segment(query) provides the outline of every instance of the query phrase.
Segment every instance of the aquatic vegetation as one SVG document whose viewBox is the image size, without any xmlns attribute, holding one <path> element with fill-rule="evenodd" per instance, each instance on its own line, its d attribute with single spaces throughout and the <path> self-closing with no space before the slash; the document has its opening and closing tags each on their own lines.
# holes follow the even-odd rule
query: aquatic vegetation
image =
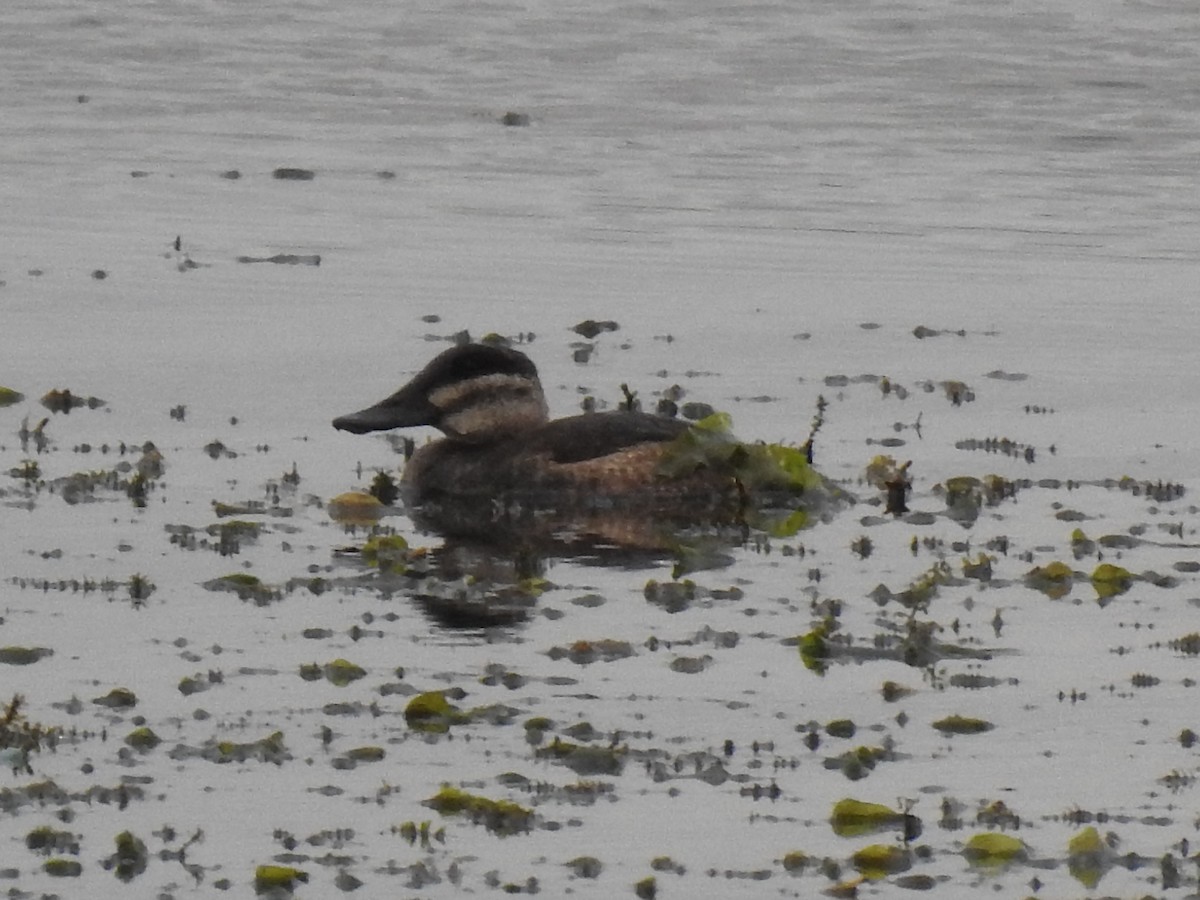
<svg viewBox="0 0 1200 900">
<path fill-rule="evenodd" d="M 500 836 L 510 836 L 530 831 L 534 823 L 533 811 L 508 800 L 495 800 L 461 790 L 444 784 L 438 793 L 421 803 L 443 815 L 464 815 L 476 824 L 481 824 L 489 831 Z"/>
<path fill-rule="evenodd" d="M 137 727 L 125 737 L 124 742 L 134 749 L 144 753 L 153 750 L 161 743 L 161 738 L 148 726 Z"/>
<path fill-rule="evenodd" d="M 31 665 L 54 654 L 51 648 L 39 647 L 6 646 L 0 648 L 0 664 L 20 666 Z"/>
<path fill-rule="evenodd" d="M 254 886 L 256 894 L 274 893 L 280 890 L 289 895 L 297 883 L 307 883 L 310 879 L 308 873 L 292 867 L 277 865 L 260 865 L 255 869 Z"/>
<path fill-rule="evenodd" d="M 1112 865 L 1112 851 L 1094 826 L 1087 826 L 1071 838 L 1068 844 L 1067 864 L 1071 875 L 1089 890 L 1094 889 Z"/>
<path fill-rule="evenodd" d="M 400 490 L 395 478 L 385 471 L 378 471 L 374 477 L 368 490 L 369 494 L 385 506 L 392 506 L 400 496 Z"/>
<path fill-rule="evenodd" d="M 105 869 L 112 869 L 119 880 L 127 883 L 145 871 L 148 861 L 148 852 L 144 842 L 129 831 L 123 831 L 115 837 L 116 848 L 114 854 L 104 862 Z"/>
<path fill-rule="evenodd" d="M 240 600 L 252 600 L 258 605 L 265 605 L 282 597 L 281 593 L 276 589 L 271 588 L 263 583 L 258 577 L 244 572 L 235 572 L 207 581 L 202 584 L 205 589 L 218 592 L 222 591 L 235 593 Z"/>
<path fill-rule="evenodd" d="M 989 868 L 998 867 L 1011 863 L 1026 861 L 1028 854 L 1023 842 L 1016 838 L 995 832 L 985 832 L 975 835 L 967 841 L 963 848 L 963 855 L 971 865 Z"/>
<path fill-rule="evenodd" d="M 1021 459 L 1030 464 L 1034 463 L 1036 458 L 1036 451 L 1034 447 L 1006 438 L 991 437 L 983 439 L 966 439 L 958 441 L 954 445 L 956 449 L 971 451 L 979 450 L 991 454 L 998 454 L 1012 458 Z"/>
<path fill-rule="evenodd" d="M 801 660 L 806 669 L 822 675 L 826 672 L 831 654 L 830 644 L 828 639 L 832 631 L 836 629 L 836 622 L 827 619 L 799 638 L 798 647 Z"/>
<path fill-rule="evenodd" d="M 29 753 L 54 748 L 62 737 L 62 729 L 28 721 L 21 710 L 25 699 L 17 693 L 4 707 L 0 715 L 0 755 L 4 766 L 16 773 L 22 771 L 32 776 L 32 768 L 29 763 Z"/>
<path fill-rule="evenodd" d="M 0 408 L 11 406 L 21 402 L 25 399 L 24 394 L 10 388 L 4 386 L 0 386 Z"/>
<path fill-rule="evenodd" d="M 621 774 L 624 766 L 627 751 L 621 748 L 608 746 L 602 747 L 578 744 L 555 738 L 550 744 L 535 751 L 535 756 L 540 759 L 549 759 L 560 762 L 579 775 L 588 776 L 604 775 L 613 776 Z"/>
<path fill-rule="evenodd" d="M 384 514 L 384 505 L 378 497 L 359 491 L 352 491 L 337 495 L 328 501 L 327 509 L 331 518 L 340 524 L 364 527 L 372 527 Z"/>
<path fill-rule="evenodd" d="M 345 753 L 346 758 L 355 762 L 378 762 L 383 760 L 386 756 L 386 752 L 382 747 L 374 746 L 364 746 L 360 747 L 352 748 Z"/>
<path fill-rule="evenodd" d="M 993 566 L 996 561 L 995 557 L 981 552 L 976 559 L 964 558 L 962 562 L 962 568 L 964 577 L 986 583 L 992 580 Z"/>
<path fill-rule="evenodd" d="M 104 696 L 93 699 L 92 703 L 112 709 L 129 709 L 137 705 L 137 698 L 134 692 L 125 687 L 116 687 Z"/>
<path fill-rule="evenodd" d="M 198 755 L 213 762 L 221 764 L 254 760 L 262 762 L 269 762 L 279 765 L 293 758 L 284 745 L 284 736 L 282 731 L 277 731 L 258 740 L 249 742 L 219 741 L 209 741 L 199 754 L 189 754 L 185 752 L 181 755 Z M 177 758 L 174 750 L 171 757 Z"/>
<path fill-rule="evenodd" d="M 825 482 L 809 464 L 806 452 L 802 449 L 776 444 L 757 443 L 749 444 L 738 441 L 732 434 L 732 420 L 727 414 L 719 413 L 697 422 L 670 443 L 659 466 L 658 472 L 666 478 L 682 478 L 704 469 L 729 477 L 742 492 L 759 493 L 816 491 L 827 487 Z"/>
<path fill-rule="evenodd" d="M 824 768 L 838 770 L 850 781 L 857 781 L 867 777 L 875 768 L 878 762 L 892 758 L 894 754 L 890 747 L 874 747 L 860 746 L 835 757 L 828 758 L 824 762 Z"/>
<path fill-rule="evenodd" d="M 641 900 L 655 900 L 657 893 L 657 879 L 653 876 L 647 876 L 634 884 L 634 895 Z"/>
<path fill-rule="evenodd" d="M 405 574 L 413 555 L 406 540 L 398 535 L 372 535 L 363 546 L 361 553 L 363 561 L 383 572 L 394 574 Z"/>
<path fill-rule="evenodd" d="M 883 831 L 898 830 L 905 834 L 920 833 L 920 820 L 906 811 L 899 811 L 894 808 L 875 803 L 846 798 L 836 803 L 829 819 L 833 832 L 840 837 L 858 837 Z"/>
<path fill-rule="evenodd" d="M 404 711 L 404 718 L 409 727 L 414 730 L 434 734 L 440 734 L 448 732 L 451 726 L 470 722 L 470 717 L 447 700 L 445 691 L 429 691 L 415 696 L 407 704 Z"/>
<path fill-rule="evenodd" d="M 81 863 L 75 860 L 60 858 L 53 858 L 46 861 L 43 865 L 43 870 L 49 875 L 53 877 L 79 877 L 82 873 L 83 868 Z"/>
<path fill-rule="evenodd" d="M 909 870 L 912 865 L 912 852 L 905 847 L 895 845 L 873 844 L 856 851 L 851 857 L 851 864 L 869 880 L 878 880 Z"/>
<path fill-rule="evenodd" d="M 951 735 L 971 735 L 984 733 L 991 730 L 995 727 L 992 723 L 982 719 L 962 716 L 956 714 L 934 721 L 931 726 L 944 734 Z"/>
<path fill-rule="evenodd" d="M 1026 586 L 1039 591 L 1051 599 L 1060 599 L 1065 596 L 1071 591 L 1075 576 L 1075 571 L 1062 562 L 1055 561 L 1042 566 L 1038 566 L 1032 569 L 1026 574 L 1024 579 Z"/>
<path fill-rule="evenodd" d="M 551 659 L 556 660 L 565 658 L 580 665 L 586 665 L 599 661 L 612 662 L 634 655 L 634 649 L 628 641 L 609 639 L 599 639 L 597 640 L 579 640 L 566 647 L 553 647 L 546 653 Z"/>
<path fill-rule="evenodd" d="M 72 392 L 68 389 L 55 389 L 50 391 L 41 398 L 40 403 L 47 409 L 53 413 L 62 413 L 66 414 L 76 409 L 86 406 L 90 409 L 96 409 L 106 405 L 104 401 L 94 397 L 81 396 Z"/>
<path fill-rule="evenodd" d="M 145 576 L 139 573 L 136 573 L 130 577 L 128 584 L 128 592 L 131 600 L 136 604 L 140 604 L 149 598 L 158 587 Z"/>
<path fill-rule="evenodd" d="M 1091 582 L 1097 594 L 1097 599 L 1102 602 L 1107 601 L 1128 591 L 1132 585 L 1133 577 L 1129 571 L 1119 566 L 1108 563 L 1101 563 L 1096 567 L 1091 576 Z"/>
<path fill-rule="evenodd" d="M 80 839 L 78 834 L 63 830 L 57 830 L 49 826 L 44 825 L 35 828 L 28 832 L 25 838 L 25 846 L 32 852 L 48 856 L 52 854 L 65 854 L 78 855 L 80 851 Z"/>
<path fill-rule="evenodd" d="M 366 676 L 366 672 L 363 668 L 344 659 L 340 658 L 323 665 L 314 663 L 302 665 L 300 669 L 300 676 L 307 681 L 313 681 L 322 678 L 339 687 L 344 687 Z"/>
</svg>

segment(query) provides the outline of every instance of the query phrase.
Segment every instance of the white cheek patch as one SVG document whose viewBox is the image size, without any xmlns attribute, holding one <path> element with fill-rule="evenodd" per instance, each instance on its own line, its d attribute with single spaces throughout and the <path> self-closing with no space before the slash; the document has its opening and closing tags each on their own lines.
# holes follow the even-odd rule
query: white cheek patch
<svg viewBox="0 0 1200 900">
<path fill-rule="evenodd" d="M 439 427 L 448 434 L 467 436 L 497 431 L 513 431 L 543 423 L 547 416 L 547 407 L 539 384 L 525 377 L 514 375 L 493 374 L 449 385 L 430 392 L 429 399 L 441 412 Z"/>
<path fill-rule="evenodd" d="M 432 390 L 429 395 L 430 402 L 445 414 L 454 414 L 459 408 L 478 404 L 492 398 L 498 401 L 523 392 L 528 393 L 534 385 L 529 378 L 517 375 L 505 374 L 492 374 L 454 383 Z"/>
</svg>

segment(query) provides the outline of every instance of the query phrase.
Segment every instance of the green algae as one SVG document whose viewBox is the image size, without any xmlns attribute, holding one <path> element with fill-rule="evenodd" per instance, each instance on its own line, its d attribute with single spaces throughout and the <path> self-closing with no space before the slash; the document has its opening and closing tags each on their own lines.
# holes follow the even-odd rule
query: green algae
<svg viewBox="0 0 1200 900">
<path fill-rule="evenodd" d="M 279 891 L 290 893 L 297 883 L 308 883 L 309 877 L 307 873 L 293 867 L 277 865 L 261 865 L 256 867 L 254 882 L 255 893 L 260 894 Z"/>
<path fill-rule="evenodd" d="M 395 574 L 403 574 L 408 570 L 411 554 L 408 543 L 404 538 L 398 535 L 374 535 L 367 540 L 362 549 L 362 558 L 365 563 L 384 572 Z"/>
<path fill-rule="evenodd" d="M 53 877 L 79 877 L 82 873 L 82 864 L 75 860 L 56 857 L 48 860 L 43 865 L 43 870 L 49 875 Z"/>
<path fill-rule="evenodd" d="M 43 854 L 48 856 L 54 853 L 67 853 L 73 855 L 78 855 L 80 848 L 80 841 L 79 836 L 69 831 L 59 830 L 43 825 L 31 830 L 25 837 L 25 845 L 31 852 Z"/>
<path fill-rule="evenodd" d="M 1134 578 L 1129 571 L 1119 566 L 1108 563 L 1101 563 L 1096 567 L 1091 576 L 1091 583 L 1097 594 L 1097 600 L 1106 601 L 1127 592 L 1132 585 Z"/>
<path fill-rule="evenodd" d="M 242 600 L 252 600 L 258 605 L 264 605 L 281 597 L 280 592 L 266 585 L 256 576 L 243 572 L 233 572 L 203 583 L 204 588 L 211 591 L 223 591 L 235 593 Z"/>
<path fill-rule="evenodd" d="M 624 748 L 579 744 L 555 738 L 550 744 L 535 751 L 535 756 L 540 759 L 549 759 L 560 762 L 577 774 L 583 776 L 607 775 L 612 776 L 619 775 L 624 767 L 626 752 Z"/>
<path fill-rule="evenodd" d="M 134 749 L 144 753 L 153 750 L 161 743 L 161 739 L 150 727 L 143 726 L 133 730 L 125 737 L 124 742 Z"/>
<path fill-rule="evenodd" d="M 105 862 L 106 868 L 112 868 L 116 877 L 123 882 L 127 883 L 145 871 L 148 861 L 148 852 L 145 843 L 128 830 L 120 833 L 114 839 L 116 847 L 114 854 Z"/>
<path fill-rule="evenodd" d="M 819 675 L 824 675 L 828 668 L 831 651 L 828 638 L 837 624 L 827 621 L 819 624 L 798 639 L 798 648 L 800 657 L 805 668 Z"/>
<path fill-rule="evenodd" d="M 1086 888 L 1093 891 L 1112 864 L 1112 852 L 1094 826 L 1087 826 L 1069 840 L 1067 861 L 1069 873 Z"/>
<path fill-rule="evenodd" d="M 504 800 L 495 800 L 444 785 L 438 793 L 421 803 L 443 815 L 464 815 L 476 824 L 481 824 L 489 831 L 500 836 L 509 836 L 527 832 L 533 827 L 534 815 L 532 811 L 513 802 Z"/>
<path fill-rule="evenodd" d="M 279 764 L 291 758 L 284 744 L 284 735 L 282 731 L 277 731 L 256 741 L 245 742 L 221 741 L 210 743 L 199 755 L 219 764 L 224 764 L 254 760 Z"/>
<path fill-rule="evenodd" d="M 634 890 L 635 896 L 641 900 L 655 900 L 657 893 L 657 882 L 655 876 L 647 876 L 634 884 Z"/>
<path fill-rule="evenodd" d="M 41 647 L 27 647 L 11 646 L 0 647 L 0 664 L 20 666 L 32 665 L 44 658 L 53 655 L 53 649 Z"/>
<path fill-rule="evenodd" d="M 907 848 L 895 845 L 873 844 L 856 851 L 851 857 L 851 864 L 866 878 L 873 881 L 882 879 L 908 870 L 912 865 L 912 854 Z"/>
<path fill-rule="evenodd" d="M 300 677 L 307 681 L 315 681 L 323 678 L 338 687 L 344 687 L 366 676 L 366 670 L 361 667 L 341 657 L 323 665 L 315 663 L 301 665 L 299 671 Z"/>
<path fill-rule="evenodd" d="M 944 734 L 951 735 L 972 735 L 984 733 L 991 730 L 995 727 L 992 723 L 982 719 L 962 716 L 955 714 L 938 720 L 932 723 L 932 727 Z"/>
<path fill-rule="evenodd" d="M 965 843 L 962 853 L 971 865 L 987 868 L 996 868 L 1010 863 L 1024 861 L 1027 857 L 1027 850 L 1023 842 L 1016 838 L 1003 834 L 992 832 L 985 832 L 974 835 Z"/>
<path fill-rule="evenodd" d="M 381 471 L 376 473 L 367 492 L 384 506 L 392 506 L 399 497 L 400 490 L 394 478 L 386 472 Z"/>
<path fill-rule="evenodd" d="M 1060 599 L 1065 596 L 1071 591 L 1076 573 L 1069 566 L 1059 561 L 1054 561 L 1042 566 L 1038 566 L 1030 570 L 1024 577 L 1024 582 L 1027 586 L 1044 594 L 1051 599 Z"/>
<path fill-rule="evenodd" d="M 845 798 L 836 803 L 831 815 L 830 822 L 833 832 L 841 837 L 856 837 L 888 830 L 909 830 L 912 826 L 909 819 L 916 819 L 912 815 L 881 804 Z"/>
<path fill-rule="evenodd" d="M 108 694 L 93 699 L 92 703 L 112 709 L 130 709 L 137 705 L 137 697 L 131 689 L 121 687 L 111 689 Z"/>
<path fill-rule="evenodd" d="M 857 781 L 867 777 L 875 768 L 879 761 L 891 759 L 893 755 L 893 751 L 885 747 L 876 747 L 860 746 L 838 756 L 825 760 L 824 765 L 826 769 L 835 769 L 841 772 L 848 780 Z"/>
<path fill-rule="evenodd" d="M 791 851 L 783 856 L 780 862 L 785 871 L 794 874 L 801 874 L 809 866 L 814 864 L 815 860 L 807 854 L 801 851 Z"/>
<path fill-rule="evenodd" d="M 415 696 L 407 704 L 404 711 L 404 719 L 412 730 L 433 734 L 440 734 L 448 732 L 451 726 L 468 722 L 470 718 L 447 700 L 444 691 L 429 691 Z"/>
<path fill-rule="evenodd" d="M 703 470 L 730 478 L 740 489 L 750 492 L 782 492 L 799 493 L 824 487 L 824 481 L 811 466 L 804 450 L 779 444 L 745 443 L 737 440 L 732 433 L 732 419 L 727 413 L 716 413 L 697 422 L 670 442 L 658 467 L 658 474 L 669 479 L 685 478 Z"/>
</svg>

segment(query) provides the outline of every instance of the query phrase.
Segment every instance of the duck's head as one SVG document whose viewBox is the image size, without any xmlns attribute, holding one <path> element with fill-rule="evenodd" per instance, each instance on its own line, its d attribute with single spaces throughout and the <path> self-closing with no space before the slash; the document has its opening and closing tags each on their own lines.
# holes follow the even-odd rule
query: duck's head
<svg viewBox="0 0 1200 900">
<path fill-rule="evenodd" d="M 358 434 L 407 426 L 432 425 L 452 438 L 467 441 L 485 441 L 515 433 L 547 422 L 547 406 L 536 368 L 528 357 L 513 349 L 487 344 L 467 344 L 450 348 L 437 356 L 407 384 L 387 399 L 358 412 L 339 417 L 332 422 L 335 428 Z"/>
</svg>

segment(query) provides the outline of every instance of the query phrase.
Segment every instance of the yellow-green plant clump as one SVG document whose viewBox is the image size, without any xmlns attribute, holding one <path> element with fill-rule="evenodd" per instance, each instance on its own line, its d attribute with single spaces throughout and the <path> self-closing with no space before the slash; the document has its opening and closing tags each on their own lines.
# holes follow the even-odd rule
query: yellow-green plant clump
<svg viewBox="0 0 1200 900">
<path fill-rule="evenodd" d="M 998 867 L 1014 862 L 1019 862 L 1027 859 L 1027 850 L 1022 841 L 1008 835 L 992 832 L 984 832 L 971 837 L 964 846 L 963 855 L 972 865 L 987 867 Z"/>
<path fill-rule="evenodd" d="M 510 801 L 489 799 L 446 785 L 435 795 L 422 802 L 442 815 L 465 815 L 478 824 L 483 824 L 488 830 L 502 837 L 530 831 L 533 823 L 533 811 Z"/>
</svg>

